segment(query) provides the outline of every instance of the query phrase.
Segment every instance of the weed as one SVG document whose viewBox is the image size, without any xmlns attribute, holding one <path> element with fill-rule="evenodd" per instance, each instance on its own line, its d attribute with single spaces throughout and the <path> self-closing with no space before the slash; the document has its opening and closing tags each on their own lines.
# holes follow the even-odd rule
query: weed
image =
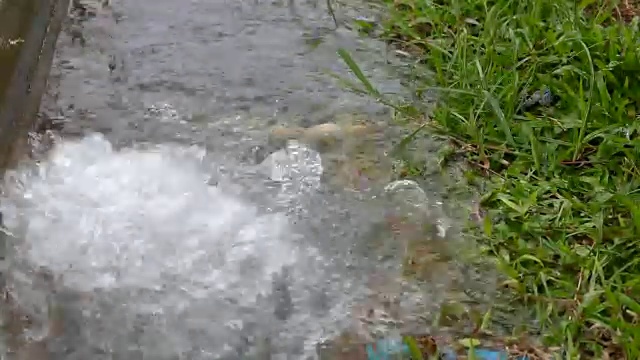
<svg viewBox="0 0 640 360">
<path fill-rule="evenodd" d="M 561 0 L 386 0 L 389 11 L 385 27 L 385 38 L 416 57 L 416 67 L 426 67 L 414 84 L 417 94 L 430 90 L 437 95 L 428 121 L 415 115 L 425 113 L 422 103 L 393 103 L 394 108 L 432 133 L 446 137 L 458 151 L 490 184 L 480 203 L 487 212 L 479 237 L 509 279 L 503 283 L 515 300 L 525 305 L 538 319 L 536 328 L 548 345 L 563 346 L 565 358 L 640 358 L 640 189 L 640 28 L 629 1 Z M 339 53 L 361 82 L 360 91 L 378 99 L 383 99 L 345 51 Z M 416 131 L 403 144 L 428 133 Z"/>
</svg>

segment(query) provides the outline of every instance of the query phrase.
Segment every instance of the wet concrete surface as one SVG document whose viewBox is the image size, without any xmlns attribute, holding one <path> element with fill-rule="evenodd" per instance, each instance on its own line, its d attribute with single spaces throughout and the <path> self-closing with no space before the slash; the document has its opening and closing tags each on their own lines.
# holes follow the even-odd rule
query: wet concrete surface
<svg viewBox="0 0 640 360">
<path fill-rule="evenodd" d="M 118 147 L 142 143 L 196 145 L 203 147 L 219 159 L 248 166 L 256 164 L 248 155 L 258 146 L 269 144 L 275 127 L 312 129 L 319 124 L 341 124 L 342 129 L 379 128 L 383 131 L 362 132 L 370 144 L 347 146 L 365 153 L 365 162 L 375 178 L 367 183 L 380 187 L 392 180 L 390 159 L 383 159 L 393 130 L 388 111 L 378 104 L 347 91 L 325 73 L 330 70 L 348 77 L 347 69 L 335 52 L 340 47 L 346 47 L 383 92 L 400 92 L 401 88 L 386 58 L 383 44 L 341 27 L 334 30 L 332 20 L 326 9 L 311 2 L 296 2 L 296 14 L 292 13 L 286 1 L 220 0 L 118 0 L 107 3 L 83 1 L 84 10 L 74 9 L 59 39 L 48 88 L 41 107 L 42 118 L 37 153 L 59 141 L 42 134 L 52 130 L 66 140 L 97 132 L 102 133 Z M 363 171 L 350 163 L 351 155 L 342 154 L 340 166 L 349 175 L 321 197 L 306 205 L 316 210 L 305 218 L 296 218 L 305 242 L 341 259 L 340 274 L 332 282 L 351 282 L 371 289 L 374 294 L 352 306 L 353 313 L 338 314 L 345 319 L 356 319 L 350 334 L 360 342 L 371 339 L 371 315 L 393 328 L 403 321 L 389 318 L 387 311 L 400 316 L 399 308 L 384 308 L 406 293 L 403 287 L 411 287 L 413 293 L 403 301 L 417 304 L 412 310 L 426 314 L 435 309 L 444 295 L 443 284 L 456 283 L 457 264 L 437 264 L 430 270 L 435 280 L 426 286 L 425 295 L 394 277 L 403 265 L 397 261 L 388 268 L 384 256 L 371 249 L 378 246 L 399 254 L 399 244 L 427 238 L 415 229 L 391 229 L 384 216 L 384 205 L 346 187 L 361 189 L 361 178 L 350 177 Z M 120 315 L 115 300 L 126 301 L 131 295 L 71 294 L 61 291 L 57 302 L 68 316 L 50 322 L 44 331 L 56 340 L 47 344 L 51 351 L 43 351 L 42 342 L 33 342 L 34 355 L 24 355 L 26 359 L 123 357 L 130 359 L 144 358 L 144 354 L 127 349 L 137 329 L 120 336 L 114 333 L 119 323 L 91 335 L 92 347 L 83 345 L 81 309 L 93 303 L 115 319 Z M 285 295 L 276 300 L 275 317 L 284 322 L 292 315 Z M 101 341 L 100 336 L 124 344 L 115 354 L 93 345 Z M 274 293 L 287 294 L 286 286 L 274 285 Z M 360 10 L 352 6 L 343 11 L 357 16 Z M 308 39 L 317 38 L 319 45 L 311 48 Z M 414 323 L 426 328 L 426 320 L 420 319 Z M 380 274 L 385 280 L 371 280 Z M 433 188 L 426 193 L 437 193 L 439 189 Z"/>
<path fill-rule="evenodd" d="M 331 71 L 347 74 L 335 51 L 340 47 L 352 48 L 366 60 L 364 68 L 373 69 L 387 89 L 399 89 L 396 82 L 383 73 L 388 67 L 383 56 L 367 56 L 372 53 L 381 54 L 384 46 L 345 30 L 327 31 L 322 44 L 312 51 L 304 40 L 306 34 L 331 26 L 331 20 L 323 8 L 302 4 L 297 5 L 298 17 L 294 17 L 283 3 L 272 1 L 232 1 L 228 0 L 180 2 L 165 0 L 161 1 L 114 1 L 109 8 L 100 8 L 95 17 L 79 25 L 69 26 L 67 34 L 60 40 L 53 77 L 59 83 L 52 95 L 63 94 L 47 107 L 58 107 L 65 117 L 64 135 L 77 135 L 87 131 L 97 131 L 105 133 L 118 144 L 139 141 L 163 142 L 167 141 L 194 142 L 216 148 L 227 146 L 237 148 L 239 142 L 246 142 L 239 130 L 255 129 L 256 137 L 264 136 L 265 130 L 276 122 L 296 125 L 301 122 L 310 125 L 333 120 L 335 114 L 347 111 L 384 112 L 381 106 L 346 91 L 324 72 Z M 146 110 L 151 106 L 168 102 L 183 117 L 174 123 L 159 123 L 144 120 Z M 224 125 L 220 122 L 241 113 L 245 119 L 233 125 Z M 73 39 L 75 31 L 81 31 L 86 42 L 85 47 Z M 207 121 L 193 121 L 203 116 Z"/>
</svg>

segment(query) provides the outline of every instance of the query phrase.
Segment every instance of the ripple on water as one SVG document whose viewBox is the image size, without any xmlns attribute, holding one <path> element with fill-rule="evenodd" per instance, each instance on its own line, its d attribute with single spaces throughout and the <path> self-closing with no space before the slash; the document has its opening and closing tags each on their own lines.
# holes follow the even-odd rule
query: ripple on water
<svg viewBox="0 0 640 360">
<path fill-rule="evenodd" d="M 83 323 L 81 348 L 100 348 L 101 354 L 133 348 L 152 358 L 162 359 L 181 354 L 193 359 L 217 358 L 226 354 L 242 355 L 242 347 L 258 341 L 260 334 L 285 333 L 284 338 L 320 336 L 325 324 L 346 308 L 345 280 L 336 281 L 321 255 L 307 244 L 300 246 L 285 214 L 265 212 L 217 187 L 207 185 L 208 172 L 203 160 L 204 150 L 169 145 L 141 147 L 117 150 L 100 135 L 92 135 L 78 141 L 63 142 L 54 148 L 46 160 L 23 167 L 7 176 L 2 207 L 6 225 L 21 241 L 14 246 L 11 258 L 16 296 L 33 291 L 31 269 L 43 267 L 62 278 L 63 286 L 72 291 L 92 294 L 78 320 Z M 331 304 L 319 313 L 314 308 L 320 287 L 330 292 Z M 27 311 L 38 312 L 45 304 L 33 304 Z M 135 323 L 148 328 L 136 336 Z M 98 356 L 88 349 L 84 356 Z M 288 276 L 280 275 L 284 268 Z"/>
</svg>

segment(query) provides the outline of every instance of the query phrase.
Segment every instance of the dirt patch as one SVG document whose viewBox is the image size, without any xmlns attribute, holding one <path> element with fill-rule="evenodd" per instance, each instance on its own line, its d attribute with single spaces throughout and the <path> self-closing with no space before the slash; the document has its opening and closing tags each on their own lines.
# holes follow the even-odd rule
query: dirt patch
<svg viewBox="0 0 640 360">
<path fill-rule="evenodd" d="M 615 14 L 617 18 L 626 22 L 631 22 L 633 18 L 640 15 L 640 0 L 624 0 L 619 3 L 615 8 Z"/>
</svg>

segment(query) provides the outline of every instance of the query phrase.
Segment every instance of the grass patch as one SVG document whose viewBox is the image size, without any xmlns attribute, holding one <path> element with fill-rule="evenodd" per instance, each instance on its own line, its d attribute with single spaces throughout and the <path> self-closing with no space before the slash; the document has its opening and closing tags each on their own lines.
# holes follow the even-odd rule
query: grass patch
<svg viewBox="0 0 640 360">
<path fill-rule="evenodd" d="M 393 103 L 394 108 L 436 134 L 448 138 L 457 150 L 451 154 L 465 159 L 490 185 L 482 198 L 482 206 L 487 212 L 480 238 L 509 279 L 503 284 L 517 300 L 528 307 L 537 318 L 537 330 L 548 346 L 563 346 L 563 358 L 640 359 L 640 207 L 640 31 L 633 1 L 555 0 L 383 0 L 390 6 L 384 34 L 396 46 L 415 56 L 417 68 L 427 68 L 430 74 L 417 76 L 415 86 L 418 96 L 430 89 L 438 98 L 427 120 L 416 115 L 424 113 L 423 105 L 417 102 Z M 363 84 L 360 91 L 379 99 L 383 99 L 345 52 L 339 53 Z M 413 138 L 426 135 L 418 130 L 400 144 L 406 144 Z"/>
</svg>

